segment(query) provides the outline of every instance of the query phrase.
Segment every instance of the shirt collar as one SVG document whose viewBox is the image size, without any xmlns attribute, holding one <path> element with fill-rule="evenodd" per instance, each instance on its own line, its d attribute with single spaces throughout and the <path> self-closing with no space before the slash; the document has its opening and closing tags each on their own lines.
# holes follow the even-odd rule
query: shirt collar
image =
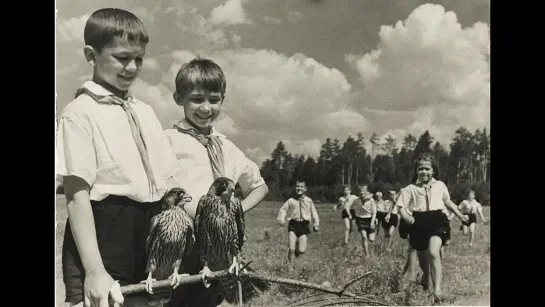
<svg viewBox="0 0 545 307">
<path fill-rule="evenodd" d="M 83 84 L 82 88 L 84 88 L 94 95 L 98 98 L 103 98 L 107 96 L 115 96 L 113 93 L 102 86 L 94 82 L 95 81 L 88 80 Z M 133 98 L 129 101 L 136 103 L 136 100 L 131 92 L 127 92 L 126 96 L 124 98 L 126 101 L 129 97 Z M 80 91 L 78 90 L 77 94 Z"/>
<path fill-rule="evenodd" d="M 186 118 L 184 118 L 176 124 L 178 126 L 182 128 L 183 129 L 190 129 L 195 127 L 189 123 Z M 225 138 L 225 135 L 224 135 L 219 132 L 212 126 L 211 127 L 210 135 L 213 135 Z"/>
<path fill-rule="evenodd" d="M 426 186 L 430 187 L 434 185 L 437 181 L 436 179 L 432 177 L 428 184 L 429 185 L 426 185 L 423 183 L 418 179 L 417 178 L 416 185 L 422 187 Z"/>
<path fill-rule="evenodd" d="M 303 196 L 299 198 L 294 198 L 297 200 L 307 201 L 309 198 L 305 195 L 303 195 Z"/>
</svg>

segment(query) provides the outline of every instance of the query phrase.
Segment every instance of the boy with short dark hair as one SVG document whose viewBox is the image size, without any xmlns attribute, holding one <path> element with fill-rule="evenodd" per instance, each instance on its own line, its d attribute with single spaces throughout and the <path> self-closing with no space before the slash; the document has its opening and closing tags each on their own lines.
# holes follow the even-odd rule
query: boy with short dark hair
<svg viewBox="0 0 545 307">
<path fill-rule="evenodd" d="M 187 190 L 192 197 L 192 201 L 186 204 L 184 208 L 192 218 L 195 218 L 197 205 L 201 197 L 207 193 L 214 180 L 219 177 L 227 177 L 239 185 L 242 193 L 242 206 L 245 213 L 257 206 L 268 193 L 268 188 L 256 163 L 247 158 L 245 154 L 232 142 L 212 125 L 220 114 L 225 97 L 227 80 L 224 73 L 220 66 L 212 60 L 200 58 L 196 58 L 181 66 L 175 78 L 175 90 L 173 97 L 175 103 L 184 109 L 184 118 L 175 124 L 173 128 L 165 131 L 169 141 L 178 160 L 179 170 L 175 176 L 177 182 Z M 214 285 L 207 287 L 206 277 L 210 273 L 205 270 L 199 271 L 203 268 L 197 250 L 194 249 L 189 261 L 185 265 L 185 273 L 194 274 L 201 273 L 204 283 L 185 285 L 177 288 L 172 297 L 170 306 L 174 307 L 199 306 L 218 306 L 224 299 L 221 287 Z"/>
<path fill-rule="evenodd" d="M 78 89 L 75 99 L 67 105 L 60 116 L 57 136 L 58 174 L 63 176 L 68 215 L 62 253 L 63 274 L 66 291 L 66 302 L 72 305 L 107 306 L 109 292 L 118 304 L 124 302 L 124 306 L 146 306 L 147 297 L 128 297 L 124 300 L 120 292 L 116 295 L 110 291 L 117 281 L 122 285 L 135 284 L 145 279 L 146 262 L 145 245 L 151 216 L 160 211 L 159 202 L 169 187 L 178 186 L 172 177 L 177 167 L 177 161 L 159 121 L 151 107 L 133 97 L 127 90 L 141 71 L 145 50 L 149 39 L 144 24 L 133 14 L 122 9 L 106 8 L 94 12 L 88 19 L 84 29 L 84 53 L 86 61 L 93 67 L 93 78 Z"/>
</svg>

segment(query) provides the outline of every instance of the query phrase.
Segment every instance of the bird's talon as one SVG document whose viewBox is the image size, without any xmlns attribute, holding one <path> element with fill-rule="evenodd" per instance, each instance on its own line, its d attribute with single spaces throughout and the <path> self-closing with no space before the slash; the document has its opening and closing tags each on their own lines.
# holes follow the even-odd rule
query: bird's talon
<svg viewBox="0 0 545 307">
<path fill-rule="evenodd" d="M 152 283 L 158 281 L 155 279 L 150 279 L 144 280 L 139 283 L 141 284 L 145 284 L 146 293 L 147 291 L 149 294 L 153 294 Z"/>
<path fill-rule="evenodd" d="M 205 287 L 205 288 L 209 288 L 211 285 L 211 284 L 208 280 L 209 277 L 211 272 L 209 268 L 208 267 L 204 267 L 203 270 L 200 271 L 202 280 Z"/>
<path fill-rule="evenodd" d="M 173 286 L 173 289 L 176 289 L 180 284 L 182 277 L 185 277 L 190 276 L 190 275 L 186 273 L 180 274 L 175 273 L 170 276 L 171 280 L 171 286 Z"/>
</svg>

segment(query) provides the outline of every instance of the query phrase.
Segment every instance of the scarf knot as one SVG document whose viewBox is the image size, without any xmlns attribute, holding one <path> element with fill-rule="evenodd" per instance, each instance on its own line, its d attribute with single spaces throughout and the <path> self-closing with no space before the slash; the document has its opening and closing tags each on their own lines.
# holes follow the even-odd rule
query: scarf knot
<svg viewBox="0 0 545 307">
<path fill-rule="evenodd" d="M 221 138 L 216 135 L 205 135 L 199 132 L 196 128 L 192 127 L 189 128 L 183 127 L 181 123 L 179 123 L 174 125 L 174 128 L 180 132 L 191 136 L 201 143 L 205 147 L 207 151 L 214 179 L 225 176 L 224 158 Z"/>
</svg>

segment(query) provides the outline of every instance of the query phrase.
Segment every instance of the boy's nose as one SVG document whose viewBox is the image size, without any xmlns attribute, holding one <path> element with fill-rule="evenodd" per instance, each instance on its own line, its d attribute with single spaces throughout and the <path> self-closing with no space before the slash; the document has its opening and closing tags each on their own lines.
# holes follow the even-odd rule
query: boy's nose
<svg viewBox="0 0 545 307">
<path fill-rule="evenodd" d="M 209 111 L 211 109 L 210 107 L 210 103 L 207 101 L 203 102 L 201 105 L 201 109 L 205 111 Z"/>
<path fill-rule="evenodd" d="M 138 67 L 137 68 L 136 61 L 134 60 L 132 60 L 126 67 L 125 69 L 130 72 L 134 72 L 136 71 Z"/>
</svg>

